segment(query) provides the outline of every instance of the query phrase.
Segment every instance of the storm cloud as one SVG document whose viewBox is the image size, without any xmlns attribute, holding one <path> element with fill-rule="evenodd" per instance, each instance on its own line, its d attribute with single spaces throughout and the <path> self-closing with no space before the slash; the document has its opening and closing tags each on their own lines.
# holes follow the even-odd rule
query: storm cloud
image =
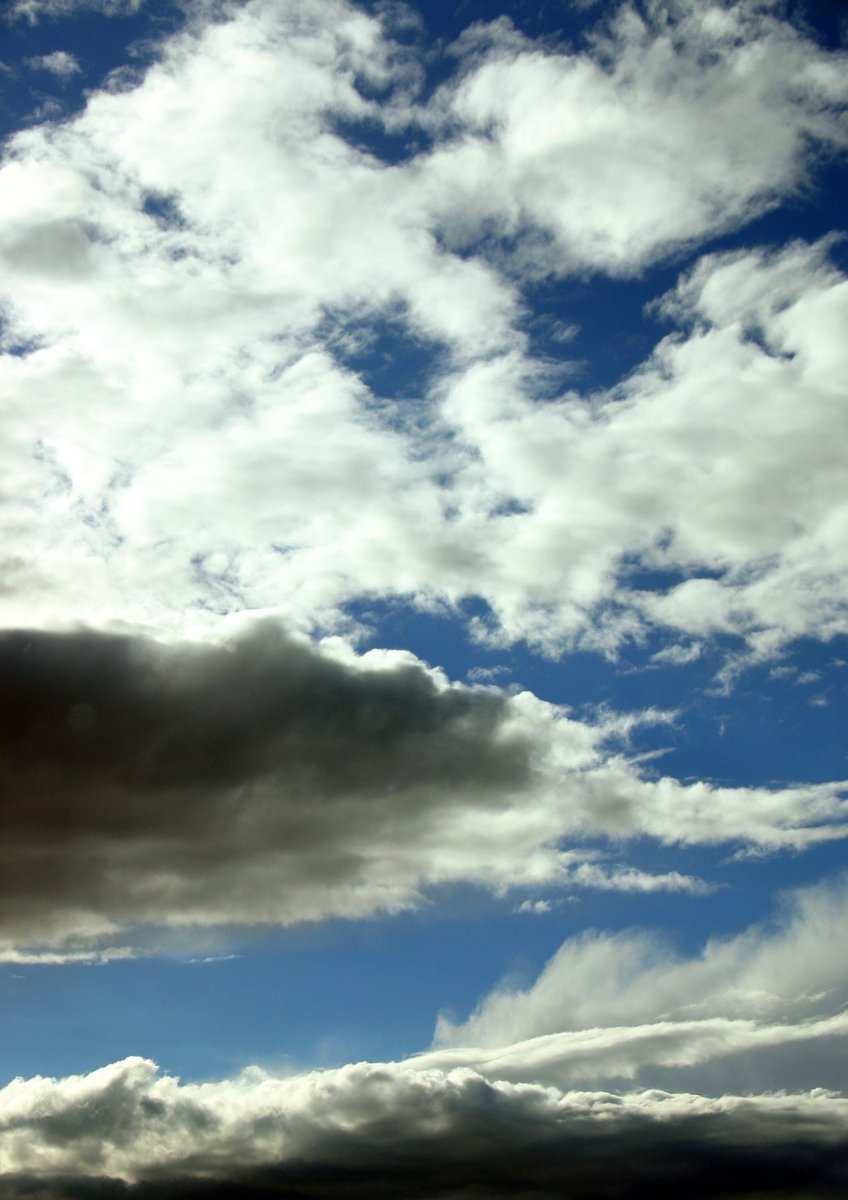
<svg viewBox="0 0 848 1200">
<path fill-rule="evenodd" d="M 491 687 L 455 685 L 407 652 L 372 651 L 359 657 L 337 638 L 317 645 L 268 621 L 243 622 L 227 641 L 172 642 L 92 631 L 59 632 L 12 631 L 0 635 L 0 826 L 3 832 L 0 901 L 4 955 L 13 960 L 28 947 L 62 947 L 72 960 L 82 941 L 108 940 L 128 926 L 200 926 L 297 922 L 339 915 L 358 917 L 416 906 L 429 887 L 462 881 L 501 890 L 545 884 L 625 890 L 704 890 L 704 882 L 678 872 L 652 874 L 608 861 L 600 843 L 646 834 L 667 842 L 746 841 L 766 849 L 843 837 L 845 804 L 839 784 L 786 789 L 722 788 L 647 777 L 622 751 L 635 725 L 664 719 L 663 714 L 603 715 L 591 724 L 526 692 L 512 696 Z"/>
<path fill-rule="evenodd" d="M 552 885 L 633 890 L 703 891 L 708 884 L 678 871 L 653 874 L 612 860 L 603 845 L 644 834 L 668 843 L 747 842 L 767 850 L 845 836 L 844 802 L 839 784 L 792 788 L 723 788 L 648 777 L 624 750 L 635 726 L 668 719 L 655 711 L 582 721 L 526 692 L 512 695 L 490 687 L 455 684 L 407 652 L 373 651 L 358 656 L 339 638 L 317 643 L 287 633 L 274 621 L 239 621 L 227 640 L 166 642 L 147 637 L 80 630 L 69 632 L 10 631 L 0 635 L 1 947 L 7 960 L 29 961 L 29 948 L 61 947 L 72 962 L 84 942 L 113 955 L 128 927 L 287 924 L 335 916 L 361 917 L 416 906 L 431 887 L 459 881 L 501 890 Z"/>
<path fill-rule="evenodd" d="M 417 874 L 410 868 L 406 880 L 380 876 L 380 849 L 410 846 L 450 804 L 487 806 L 532 782 L 532 742 L 514 726 L 506 697 L 481 689 L 448 688 L 413 660 L 356 669 L 265 623 L 223 645 L 183 644 L 177 648 L 148 640 L 97 633 L 4 633 L 0 639 L 3 925 L 21 930 L 31 919 L 33 937 L 44 938 L 66 909 L 75 933 L 131 915 L 134 920 L 296 919 L 343 910 L 393 908 L 407 902 Z"/>
</svg>

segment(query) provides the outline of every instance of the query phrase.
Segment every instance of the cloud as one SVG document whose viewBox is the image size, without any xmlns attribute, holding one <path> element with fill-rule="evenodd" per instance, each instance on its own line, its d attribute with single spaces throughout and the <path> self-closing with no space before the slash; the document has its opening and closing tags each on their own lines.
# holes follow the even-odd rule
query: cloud
<svg viewBox="0 0 848 1200">
<path fill-rule="evenodd" d="M 659 935 L 637 929 L 613 934 L 588 931 L 563 943 L 534 982 L 525 988 L 508 978 L 485 996 L 465 1022 L 455 1023 L 442 1014 L 437 1023 L 433 1049 L 415 1058 L 421 1068 L 451 1069 L 464 1066 L 492 1078 L 529 1081 L 559 1087 L 657 1088 L 714 1095 L 736 1091 L 747 1094 L 785 1089 L 800 1091 L 823 1086 L 843 1093 L 848 1085 L 848 970 L 833 949 L 848 916 L 848 888 L 845 877 L 786 895 L 777 919 L 726 938 L 712 937 L 699 952 L 683 955 Z"/>
<path fill-rule="evenodd" d="M 453 685 L 407 653 L 371 652 L 359 658 L 333 638 L 319 647 L 268 622 L 239 623 L 215 642 L 156 642 L 145 637 L 91 632 L 0 634 L 2 881 L 0 903 L 4 946 L 15 953 L 48 947 L 78 957 L 86 948 L 120 944 L 122 927 L 146 924 L 183 927 L 299 921 L 396 911 L 421 903 L 426 891 L 444 883 L 467 882 L 496 889 L 583 886 L 624 890 L 705 891 L 706 883 L 677 872 L 650 875 L 585 845 L 586 837 L 624 839 L 645 834 L 668 843 L 745 842 L 768 850 L 845 836 L 844 801 L 836 784 L 784 790 L 718 788 L 647 779 L 615 746 L 634 723 L 611 714 L 590 725 L 526 693 L 509 697 L 496 689 Z"/>
<path fill-rule="evenodd" d="M 442 1046 L 502 1048 L 518 1042 L 512 1058 L 527 1063 L 530 1057 L 522 1039 L 535 1038 L 532 1057 L 543 1065 L 561 1085 L 583 1079 L 598 1083 L 637 1078 L 642 1086 L 668 1086 L 668 1073 L 657 1075 L 656 1066 L 675 1067 L 676 1087 L 709 1088 L 720 1077 L 710 1069 L 682 1072 L 722 1057 L 721 1087 L 808 1087 L 827 1079 L 840 1090 L 848 1084 L 848 1050 L 845 1008 L 848 1001 L 848 970 L 833 948 L 848 917 L 848 887 L 844 878 L 786 895 L 777 921 L 754 926 L 733 937 L 710 939 L 698 954 L 683 956 L 659 936 L 634 929 L 611 935 L 589 931 L 564 943 L 529 988 L 518 988 L 507 980 L 485 997 L 466 1021 L 456 1026 L 442 1016 L 437 1026 L 436 1043 Z M 791 1046 L 823 1039 L 841 1038 L 837 1045 L 827 1041 L 792 1053 Z M 476 1070 L 487 1059 L 485 1050 L 467 1051 Z M 434 1064 L 444 1066 L 453 1059 L 440 1060 L 435 1050 Z"/>
<path fill-rule="evenodd" d="M 525 511 L 479 524 L 498 535 L 497 560 L 487 590 L 497 619 L 481 631 L 497 638 L 531 637 L 554 650 L 564 639 L 607 650 L 651 627 L 701 638 L 722 634 L 747 639 L 751 655 L 767 657 L 801 635 L 828 639 L 846 630 L 845 587 L 848 565 L 844 551 L 845 403 L 841 380 L 848 377 L 848 363 L 836 331 L 848 318 L 848 283 L 828 261 L 828 241 L 817 245 L 794 244 L 776 253 L 753 250 L 706 257 L 663 302 L 662 311 L 689 326 L 660 342 L 651 358 L 616 389 L 588 398 L 572 392 L 556 402 L 535 399 L 537 384 L 523 359 L 508 356 L 477 366 L 454 379 L 444 410 L 478 453 L 457 484 L 480 516 L 503 494 L 519 499 Z M 639 586 L 642 571 L 652 572 L 652 586 Z"/>
<path fill-rule="evenodd" d="M 470 821 L 474 810 L 507 809 L 510 796 L 532 783 L 534 746 L 504 698 L 487 690 L 451 689 L 409 656 L 347 663 L 265 624 L 226 645 L 170 647 L 127 637 L 88 634 L 3 634 L 4 734 L 4 925 L 19 935 L 32 924 L 33 939 L 62 935 L 62 922 L 82 936 L 109 934 L 111 919 L 190 922 L 296 920 L 343 912 L 354 914 L 407 906 L 425 877 L 438 870 L 434 855 L 452 850 L 461 863 L 474 864 L 473 847 L 438 831 L 455 806 Z"/>
<path fill-rule="evenodd" d="M 419 1067 L 447 1070 L 465 1066 L 492 1078 L 529 1080 L 559 1087 L 591 1084 L 619 1088 L 637 1081 L 641 1087 L 657 1086 L 657 1079 L 665 1080 L 663 1086 L 708 1091 L 775 1089 L 779 1084 L 799 1089 L 835 1079 L 844 1086 L 848 1064 L 848 1015 L 842 1012 L 823 1019 L 784 1024 L 715 1017 L 696 1020 L 656 1020 L 640 1025 L 595 1028 L 542 1035 L 510 1045 L 482 1049 L 478 1047 L 446 1048 L 425 1053 L 414 1060 Z"/>
<path fill-rule="evenodd" d="M 4 556 L 0 612 L 5 625 L 104 624 L 114 613 L 173 632 L 236 609 L 270 609 L 301 630 L 342 626 L 350 600 L 391 596 L 430 608 L 482 597 L 490 614 L 475 633 L 557 652 L 575 644 L 609 654 L 657 629 L 688 646 L 727 637 L 764 659 L 798 636 L 829 638 L 845 630 L 844 363 L 845 279 L 828 259 L 831 242 L 708 256 L 686 274 L 656 314 L 676 326 L 635 374 L 605 393 L 561 393 L 526 329 L 527 284 L 538 239 L 552 270 L 628 272 L 762 211 L 808 181 L 819 151 L 844 145 L 842 63 L 760 6 L 657 6 L 647 24 L 628 9 L 580 54 L 535 45 L 504 26 L 478 28 L 455 49 L 456 72 L 436 98 L 423 100 L 421 51 L 390 24 L 339 0 L 281 6 L 254 0 L 164 40 L 147 71 L 92 93 L 83 114 L 11 138 L 0 173 L 0 254 L 4 268 L 2 386 L 9 410 L 4 448 Z M 392 362 L 412 349 L 426 361 L 420 378 L 384 395 L 369 375 L 369 347 Z M 381 158 L 380 128 L 401 146 Z M 661 583 L 641 587 L 642 570 Z"/>
<path fill-rule="evenodd" d="M 12 0 L 6 16 L 10 19 L 27 19 L 31 25 L 37 24 L 41 18 L 54 19 L 70 17 L 87 12 L 93 12 L 105 17 L 133 15 L 141 9 L 146 0 Z"/>
<path fill-rule="evenodd" d="M 565 1194 L 584 1200 L 603 1189 L 621 1197 L 688 1195 L 704 1200 L 760 1195 L 809 1200 L 840 1195 L 848 1121 L 847 1102 L 826 1093 L 710 1099 L 690 1094 L 575 1092 L 489 1079 L 470 1069 L 426 1070 L 409 1063 L 361 1064 L 279 1080 L 253 1068 L 237 1079 L 211 1084 L 182 1084 L 147 1060 L 132 1058 L 80 1077 L 18 1080 L 0 1091 L 0 1161 L 13 1197 L 61 1198 L 124 1195 L 119 1180 L 138 1182 L 129 1195 L 166 1197 L 239 1195 L 504 1197 L 519 1194 L 544 1200 Z"/>
<path fill-rule="evenodd" d="M 27 65 L 34 69 L 45 71 L 56 75 L 61 79 L 66 79 L 81 72 L 80 64 L 74 55 L 64 51 L 56 51 L 47 54 L 27 59 Z"/>
<path fill-rule="evenodd" d="M 765 4 L 721 5 L 688 1 L 647 6 L 621 5 L 590 39 L 589 52 L 554 51 L 505 31 L 503 21 L 474 26 L 470 62 L 441 92 L 441 101 L 460 132 L 450 144 L 436 148 L 424 176 L 438 196 L 459 193 L 463 202 L 438 209 L 448 235 L 455 243 L 474 245 L 482 229 L 518 239 L 517 265 L 532 274 L 566 274 L 593 269 L 625 276 L 674 251 L 743 224 L 796 190 L 825 147 L 846 145 L 844 55 L 818 50 Z"/>
</svg>

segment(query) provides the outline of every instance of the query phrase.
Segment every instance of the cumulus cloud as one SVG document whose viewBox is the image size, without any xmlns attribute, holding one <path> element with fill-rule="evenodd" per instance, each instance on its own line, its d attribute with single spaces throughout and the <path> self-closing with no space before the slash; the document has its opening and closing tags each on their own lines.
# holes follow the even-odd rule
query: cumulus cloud
<svg viewBox="0 0 848 1200">
<path fill-rule="evenodd" d="M 765 4 L 719 4 L 687 2 L 621 6 L 608 25 L 591 39 L 588 52 L 553 51 L 523 39 L 500 22 L 475 27 L 460 45 L 470 55 L 459 81 L 446 84 L 440 99 L 462 132 L 450 145 L 436 150 L 429 165 L 438 195 L 460 193 L 464 202 L 441 212 L 449 237 L 473 244 L 488 221 L 498 234 L 518 237 L 518 261 L 528 271 L 568 273 L 588 269 L 627 275 L 675 248 L 740 225 L 798 188 L 818 150 L 846 144 L 844 55 L 818 51 Z"/>
<path fill-rule="evenodd" d="M 583 1200 L 605 1193 L 628 1198 L 685 1194 L 705 1200 L 755 1195 L 808 1200 L 841 1195 L 848 1124 L 848 1102 L 826 1093 L 711 1099 L 695 1095 L 648 1091 L 619 1096 L 604 1092 L 573 1092 L 488 1078 L 469 1068 L 425 1069 L 412 1063 L 361 1064 L 279 1080 L 253 1068 L 237 1079 L 208 1084 L 182 1084 L 149 1061 L 135 1057 L 80 1077 L 17 1080 L 0 1092 L 0 1156 L 7 1195 L 67 1200 L 88 1195 L 158 1197 L 243 1195 L 504 1197 L 518 1194 L 546 1200 L 565 1194 Z M 137 1185 L 127 1194 L 123 1180 Z"/>
<path fill-rule="evenodd" d="M 498 619 L 509 635 L 532 636 L 554 647 L 564 637 L 607 648 L 651 625 L 693 635 L 732 634 L 748 640 L 752 653 L 768 656 L 791 638 L 805 635 L 828 638 L 845 631 L 846 511 L 844 497 L 848 359 L 837 331 L 848 319 L 848 283 L 828 261 L 828 243 L 795 244 L 775 254 L 756 250 L 706 257 L 662 303 L 662 311 L 688 324 L 686 337 L 675 332 L 660 343 L 649 361 L 617 388 L 604 395 L 569 394 L 557 403 L 533 400 L 534 378 L 516 355 L 482 364 L 454 379 L 445 410 L 480 454 L 463 475 L 469 501 L 483 510 L 504 493 L 520 500 L 525 510 L 491 522 L 499 527 L 499 583 L 491 589 Z M 654 572 L 652 588 L 639 588 L 639 572 Z"/>
<path fill-rule="evenodd" d="M 505 699 L 489 691 L 450 688 L 410 657 L 349 664 L 265 625 L 225 645 L 169 647 L 127 637 L 93 634 L 3 634 L 3 733 L 4 925 L 19 936 L 31 925 L 33 938 L 109 933 L 113 918 L 186 922 L 295 920 L 341 912 L 353 914 L 406 906 L 427 874 L 438 873 L 436 854 L 453 849 L 460 877 L 473 859 L 473 847 L 438 831 L 455 809 L 470 821 L 475 808 L 509 809 L 509 797 L 533 785 L 533 738 Z"/>
<path fill-rule="evenodd" d="M 335 915 L 362 916 L 420 904 L 424 889 L 461 880 L 499 889 L 545 885 L 702 892 L 707 884 L 677 872 L 653 875 L 616 862 L 584 840 L 648 835 L 669 843 L 745 842 L 768 850 L 845 836 L 845 801 L 835 785 L 780 790 L 716 788 L 648 778 L 615 746 L 633 718 L 581 722 L 526 692 L 512 697 L 491 688 L 455 686 L 407 653 L 373 652 L 358 658 L 338 640 L 318 647 L 268 621 L 240 627 L 227 641 L 176 644 L 119 634 L 7 632 L 0 636 L 3 867 L 0 894 L 4 946 L 14 953 L 33 947 L 62 947 L 78 958 L 80 939 L 102 948 L 127 925 L 283 924 Z"/>
<path fill-rule="evenodd" d="M 0 173 L 0 256 L 3 262 L 4 527 L 0 613 L 6 626 L 127 618 L 174 630 L 240 608 L 272 608 L 302 630 L 344 622 L 345 605 L 357 597 L 394 596 L 432 607 L 481 596 L 491 611 L 478 636 L 526 640 L 555 654 L 574 643 L 608 652 L 654 628 L 672 632 L 678 662 L 713 635 L 747 640 L 749 654 L 768 658 L 797 636 L 828 638 L 845 629 L 845 279 L 828 260 L 829 243 L 704 258 L 657 311 L 678 326 L 632 376 L 607 393 L 551 395 L 552 381 L 525 328 L 525 301 L 537 251 L 554 271 L 625 273 L 759 213 L 809 180 L 819 150 L 844 146 L 842 55 L 824 51 L 761 5 L 656 5 L 644 20 L 628 8 L 581 53 L 532 44 L 502 23 L 477 28 L 454 49 L 455 76 L 425 103 L 420 52 L 393 32 L 394 8 L 378 18 L 340 0 L 250 1 L 166 39 L 148 70 L 95 92 L 77 117 L 11 138 Z M 367 383 L 364 352 L 389 334 L 428 362 L 421 378 L 385 395 Z M 388 131 L 401 147 L 390 159 L 372 149 L 374 129 Z M 642 568 L 668 585 L 640 588 Z"/>
</svg>

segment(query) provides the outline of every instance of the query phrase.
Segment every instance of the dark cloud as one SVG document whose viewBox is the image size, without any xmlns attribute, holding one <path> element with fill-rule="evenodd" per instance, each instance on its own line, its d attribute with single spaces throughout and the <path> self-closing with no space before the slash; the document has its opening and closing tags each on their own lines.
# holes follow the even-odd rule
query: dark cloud
<svg viewBox="0 0 848 1200">
<path fill-rule="evenodd" d="M 352 907 L 370 911 L 395 904 L 418 882 L 419 866 L 392 866 L 448 804 L 485 805 L 527 785 L 532 775 L 530 739 L 509 728 L 509 702 L 491 691 L 441 687 L 422 665 L 401 660 L 386 666 L 350 665 L 284 633 L 274 623 L 259 623 L 226 645 L 163 643 L 97 632 L 0 634 L 0 920 L 7 937 L 37 941 L 111 920 L 294 920 Z"/>
<path fill-rule="evenodd" d="M 846 1101 L 819 1094 L 715 1099 L 655 1092 L 618 1096 L 607 1093 L 564 1093 L 552 1088 L 489 1082 L 472 1072 L 415 1074 L 399 1064 L 367 1064 L 288 1080 L 246 1079 L 196 1088 L 163 1079 L 138 1059 L 71 1081 L 38 1081 L 31 1100 L 10 1115 L 0 1092 L 0 1145 L 17 1168 L 5 1177 L 4 1197 L 19 1200 L 228 1200 L 235 1197 L 361 1200 L 408 1196 L 431 1200 L 580 1200 L 690 1197 L 694 1200 L 836 1200 L 848 1186 Z M 9 1139 L 18 1134 L 27 1138 L 26 1148 L 18 1154 Z M 27 1171 L 25 1158 L 43 1166 Z"/>
</svg>

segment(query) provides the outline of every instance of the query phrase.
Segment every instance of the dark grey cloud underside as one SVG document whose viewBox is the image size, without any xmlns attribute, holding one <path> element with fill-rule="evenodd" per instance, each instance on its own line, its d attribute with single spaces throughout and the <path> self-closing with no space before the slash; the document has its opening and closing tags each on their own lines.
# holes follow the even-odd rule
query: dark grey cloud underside
<svg viewBox="0 0 848 1200">
<path fill-rule="evenodd" d="M 222 1200 L 226 1197 L 378 1198 L 392 1197 L 554 1200 L 640 1199 L 687 1196 L 695 1200 L 728 1200 L 766 1196 L 791 1200 L 843 1197 L 848 1189 L 848 1125 L 844 1101 L 823 1094 L 710 1098 L 650 1091 L 619 1097 L 603 1092 L 557 1093 L 555 1089 L 490 1082 L 472 1073 L 414 1073 L 397 1064 L 363 1064 L 290 1082 L 259 1080 L 255 1092 L 245 1079 L 235 1085 L 228 1104 L 219 1084 L 210 1092 L 176 1088 L 157 1076 L 154 1064 L 128 1060 L 67 1088 L 67 1080 L 40 1087 L 28 1103 L 13 1091 L 0 1115 L 3 1136 L 14 1155 L 27 1148 L 33 1163 L 53 1163 L 53 1178 L 21 1172 L 1 1180 L 3 1200 Z M 144 1180 L 134 1185 L 96 1177 L 112 1153 L 129 1156 L 126 1168 Z"/>
<path fill-rule="evenodd" d="M 470 1140 L 445 1146 L 384 1147 L 379 1166 L 374 1162 L 340 1166 L 309 1163 L 232 1175 L 215 1180 L 161 1179 L 131 1186 L 120 1181 L 65 1178 L 48 1181 L 6 1176 L 2 1195 L 8 1200 L 260 1200 L 264 1197 L 291 1200 L 388 1200 L 407 1196 L 422 1200 L 667 1200 L 755 1200 L 760 1197 L 788 1200 L 840 1200 L 848 1193 L 848 1142 L 827 1146 L 800 1139 L 774 1147 L 743 1142 L 735 1145 L 711 1143 L 709 1130 L 682 1122 L 679 1129 L 658 1136 L 653 1129 L 634 1129 L 628 1133 L 582 1139 L 532 1137 L 532 1132 L 518 1145 L 493 1130 L 470 1131 Z"/>
<path fill-rule="evenodd" d="M 222 898 L 239 887 L 238 867 L 274 853 L 290 857 L 292 873 L 329 883 L 356 878 L 360 853 L 369 839 L 413 837 L 418 824 L 461 796 L 465 804 L 486 803 L 528 783 L 533 773 L 528 739 L 503 733 L 509 705 L 502 696 L 480 690 L 440 690 L 422 667 L 406 663 L 386 669 L 360 669 L 338 662 L 266 621 L 225 645 L 171 645 L 95 632 L 53 633 L 18 631 L 0 634 L 0 921 L 14 923 L 25 907 L 85 905 L 109 916 L 158 917 L 157 881 L 167 876 L 167 911 Z"/>
</svg>

